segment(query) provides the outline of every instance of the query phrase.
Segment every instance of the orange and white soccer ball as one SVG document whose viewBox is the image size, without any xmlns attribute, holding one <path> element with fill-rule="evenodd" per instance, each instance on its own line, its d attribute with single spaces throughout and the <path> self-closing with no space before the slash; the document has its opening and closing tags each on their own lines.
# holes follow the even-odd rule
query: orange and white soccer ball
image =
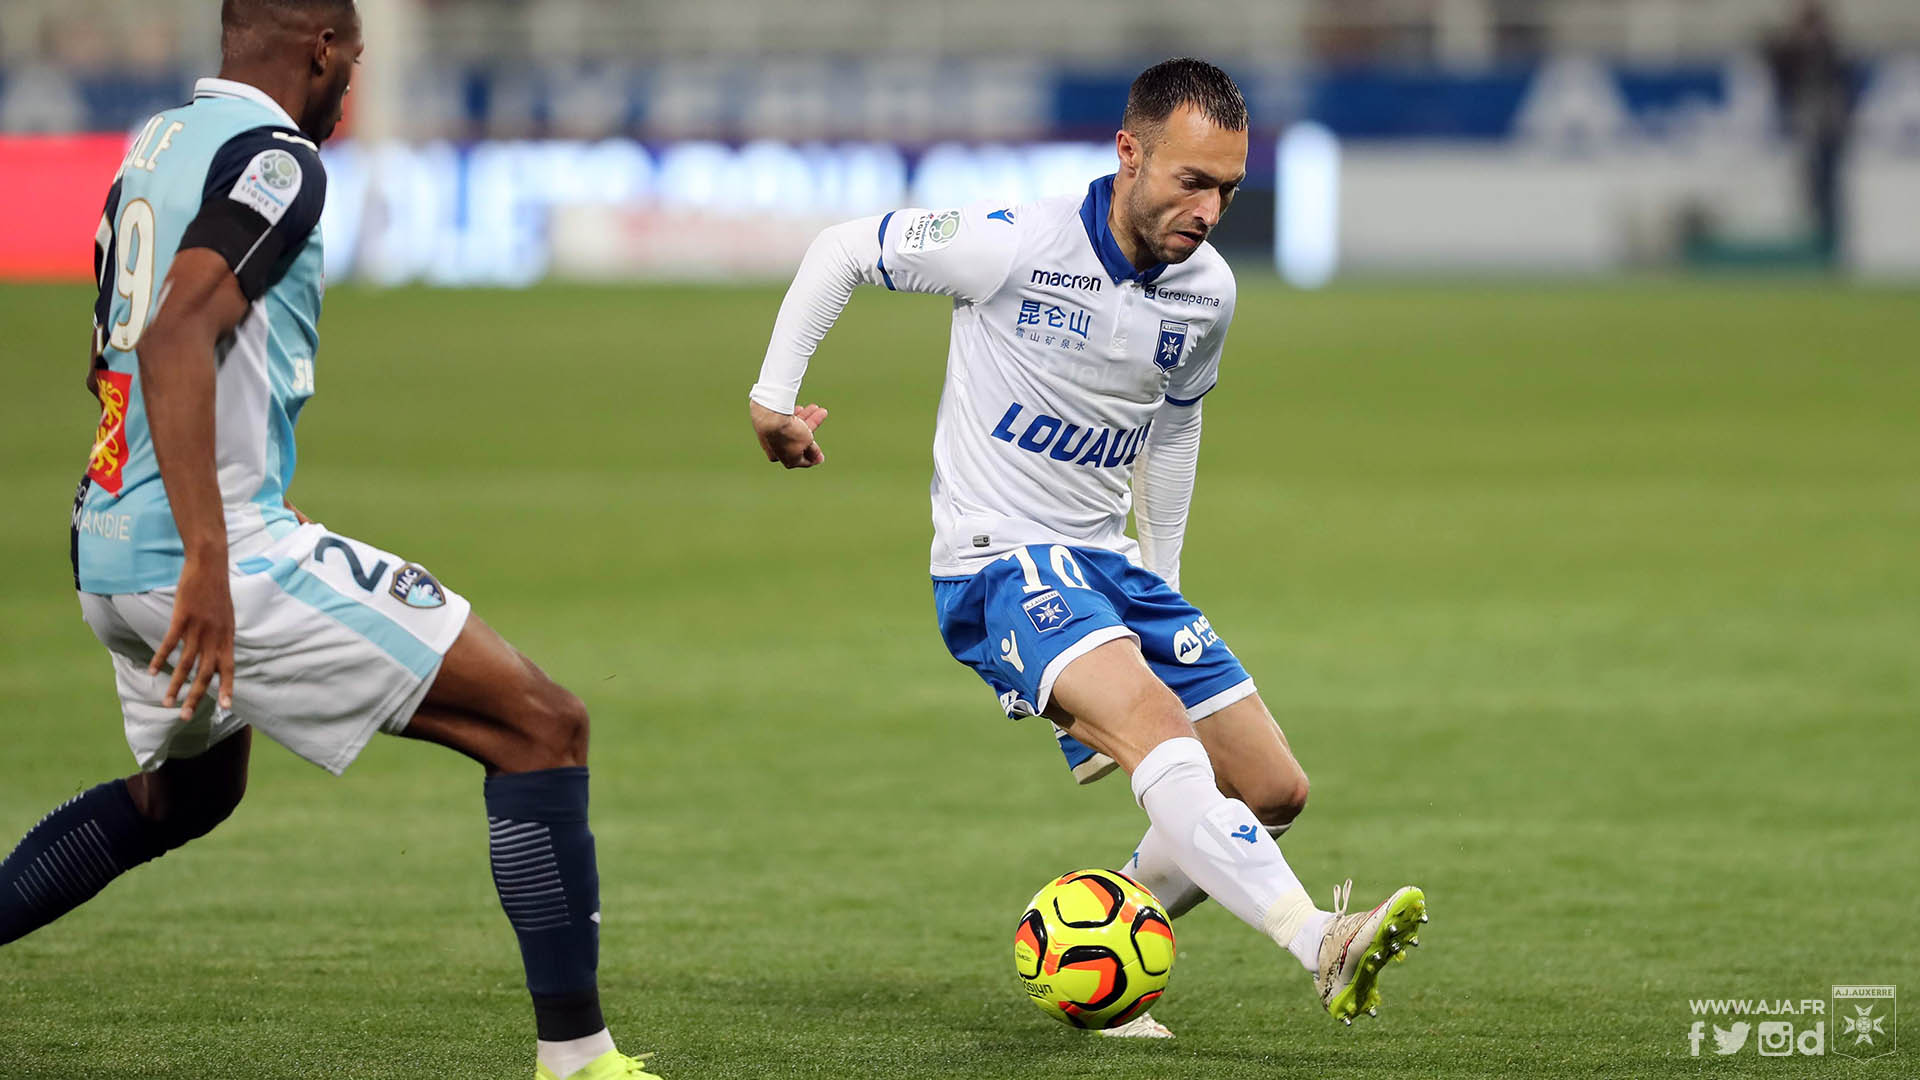
<svg viewBox="0 0 1920 1080">
<path fill-rule="evenodd" d="M 1089 868 L 1064 875 L 1045 885 L 1033 898 L 1017 927 L 1014 945 L 1016 971 L 1029 998 L 1046 1014 L 1078 1028 L 1103 1029 L 1125 1024 L 1147 1010 L 1165 991 L 1175 956 L 1175 940 L 1165 911 L 1149 891 L 1119 872 Z"/>
</svg>

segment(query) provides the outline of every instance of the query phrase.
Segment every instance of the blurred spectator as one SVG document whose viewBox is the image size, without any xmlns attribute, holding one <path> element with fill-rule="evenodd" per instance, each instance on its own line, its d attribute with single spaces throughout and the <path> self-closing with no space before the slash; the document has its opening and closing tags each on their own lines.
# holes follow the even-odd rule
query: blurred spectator
<svg viewBox="0 0 1920 1080">
<path fill-rule="evenodd" d="M 73 79 L 62 68 L 36 64 L 12 69 L 0 93 L 0 133 L 62 133 L 85 129 L 87 119 L 86 105 Z"/>
<path fill-rule="evenodd" d="M 1765 48 L 1789 132 L 1798 145 L 1803 158 L 1805 195 L 1815 228 L 1815 239 L 1823 258 L 1830 264 L 1838 252 L 1842 222 L 1840 173 L 1853 103 L 1850 74 L 1823 4 L 1816 0 L 1805 0 L 1789 25 L 1770 38 Z"/>
</svg>

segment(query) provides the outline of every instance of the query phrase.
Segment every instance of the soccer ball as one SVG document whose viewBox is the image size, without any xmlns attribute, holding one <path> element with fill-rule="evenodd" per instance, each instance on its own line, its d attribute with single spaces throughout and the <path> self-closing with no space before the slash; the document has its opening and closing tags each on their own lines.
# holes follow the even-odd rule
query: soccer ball
<svg viewBox="0 0 1920 1080">
<path fill-rule="evenodd" d="M 1148 890 L 1118 872 L 1089 868 L 1064 875 L 1047 884 L 1033 898 L 1018 925 L 1014 943 L 1015 969 L 1030 1000 L 1050 1016 L 1078 1028 L 1103 1029 L 1123 1024 L 1142 1014 L 1165 990 L 1175 956 L 1174 936 L 1163 908 Z"/>
</svg>

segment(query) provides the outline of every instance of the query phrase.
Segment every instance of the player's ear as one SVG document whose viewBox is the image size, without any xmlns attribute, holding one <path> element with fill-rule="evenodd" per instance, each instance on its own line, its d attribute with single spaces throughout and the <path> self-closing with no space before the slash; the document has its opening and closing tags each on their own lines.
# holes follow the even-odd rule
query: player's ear
<svg viewBox="0 0 1920 1080">
<path fill-rule="evenodd" d="M 1130 174 L 1138 171 L 1144 156 L 1144 150 L 1139 140 L 1129 131 L 1122 129 L 1116 134 L 1116 153 L 1123 171 Z"/>
<path fill-rule="evenodd" d="M 311 74 L 316 77 L 325 76 L 333 66 L 338 38 L 336 31 L 331 28 L 321 29 L 314 41 L 311 56 Z"/>
</svg>

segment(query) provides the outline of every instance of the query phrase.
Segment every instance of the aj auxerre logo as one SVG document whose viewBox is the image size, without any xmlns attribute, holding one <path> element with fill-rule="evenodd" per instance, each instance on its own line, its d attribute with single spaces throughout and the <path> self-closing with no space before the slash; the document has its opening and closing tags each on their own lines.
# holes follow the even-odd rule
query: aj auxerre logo
<svg viewBox="0 0 1920 1080">
<path fill-rule="evenodd" d="M 1031 272 L 1030 283 L 1040 285 L 1095 292 L 1101 292 L 1101 280 L 1095 276 L 1036 269 Z"/>
<path fill-rule="evenodd" d="M 1897 1048 L 1897 987 L 1890 985 L 1834 985 L 1832 989 L 1833 1016 L 1835 1027 L 1833 1052 L 1855 1058 L 1866 1059 L 1894 1053 Z"/>
<path fill-rule="evenodd" d="M 1897 988 L 1890 985 L 1833 985 L 1830 1000 L 1814 999 L 1692 999 L 1689 1003 L 1692 1014 L 1711 1018 L 1692 1022 L 1687 1032 L 1689 1056 L 1701 1057 L 1703 1045 L 1709 1045 L 1713 1056 L 1733 1056 L 1741 1053 L 1751 1041 L 1760 1057 L 1821 1056 L 1830 1052 L 1853 1058 L 1874 1058 L 1896 1051 Z"/>
</svg>

